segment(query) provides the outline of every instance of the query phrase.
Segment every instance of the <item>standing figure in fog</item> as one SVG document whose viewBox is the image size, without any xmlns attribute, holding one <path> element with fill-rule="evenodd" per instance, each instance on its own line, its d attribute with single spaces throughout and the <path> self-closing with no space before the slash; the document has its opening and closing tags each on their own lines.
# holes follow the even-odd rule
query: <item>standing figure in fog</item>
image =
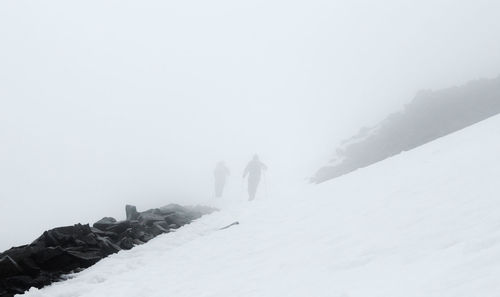
<svg viewBox="0 0 500 297">
<path fill-rule="evenodd" d="M 248 174 L 248 187 L 249 201 L 254 200 L 260 180 L 261 176 L 263 170 L 267 170 L 267 166 L 260 161 L 258 156 L 259 155 L 255 154 L 244 170 L 243 177 L 244 179 Z"/>
<path fill-rule="evenodd" d="M 223 161 L 219 161 L 221 162 L 218 162 L 214 171 L 215 183 L 215 197 L 218 197 L 216 198 L 222 197 L 224 186 L 225 186 L 226 178 L 230 174 L 228 169 L 225 165 Z"/>
</svg>

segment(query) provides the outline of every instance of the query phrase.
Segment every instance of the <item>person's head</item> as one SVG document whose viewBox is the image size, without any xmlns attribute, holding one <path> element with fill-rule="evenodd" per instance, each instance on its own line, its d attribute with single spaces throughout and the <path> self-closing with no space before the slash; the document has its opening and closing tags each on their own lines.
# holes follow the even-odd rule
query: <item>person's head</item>
<svg viewBox="0 0 500 297">
<path fill-rule="evenodd" d="M 224 161 L 219 161 L 216 166 L 218 167 L 222 167 L 225 166 Z"/>
<path fill-rule="evenodd" d="M 255 161 L 259 161 L 259 156 L 256 154 L 254 155 L 252 160 Z"/>
</svg>

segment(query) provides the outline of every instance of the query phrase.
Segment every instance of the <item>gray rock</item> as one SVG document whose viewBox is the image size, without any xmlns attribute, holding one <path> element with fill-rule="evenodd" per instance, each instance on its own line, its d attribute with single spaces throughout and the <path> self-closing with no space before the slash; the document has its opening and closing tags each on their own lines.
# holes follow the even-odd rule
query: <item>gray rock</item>
<svg viewBox="0 0 500 297">
<path fill-rule="evenodd" d="M 94 264 L 103 258 L 119 251 L 131 249 L 136 245 L 145 243 L 159 235 L 189 223 L 205 214 L 210 213 L 213 209 L 199 209 L 172 204 L 165 207 L 145 211 L 139 213 L 134 206 L 126 206 L 127 220 L 117 222 L 114 218 L 106 217 L 96 222 L 93 226 L 78 224 L 71 226 L 61 227 L 46 231 L 38 238 L 30 244 L 10 249 L 0 254 L 0 297 L 9 297 L 22 293 L 32 287 L 40 288 L 60 279 L 63 275 L 76 271 L 80 271 Z"/>
<path fill-rule="evenodd" d="M 22 274 L 23 270 L 11 257 L 7 256 L 0 258 L 0 278 L 8 277 L 17 275 Z"/>
<path fill-rule="evenodd" d="M 130 205 L 126 205 L 126 220 L 137 220 L 139 215 L 138 211 L 137 210 L 136 206 Z"/>
<path fill-rule="evenodd" d="M 105 217 L 93 224 L 93 227 L 102 230 L 106 230 L 117 223 L 116 219 L 115 219 L 111 217 Z"/>
</svg>

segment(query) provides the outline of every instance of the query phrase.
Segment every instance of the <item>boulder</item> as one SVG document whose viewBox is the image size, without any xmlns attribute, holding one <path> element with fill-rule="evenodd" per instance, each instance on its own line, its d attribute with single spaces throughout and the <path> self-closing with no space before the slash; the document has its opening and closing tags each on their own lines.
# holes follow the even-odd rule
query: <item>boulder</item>
<svg viewBox="0 0 500 297">
<path fill-rule="evenodd" d="M 150 231 L 153 236 L 157 236 L 164 233 L 168 233 L 169 231 L 168 224 L 164 221 L 159 221 L 161 222 L 156 222 L 150 227 Z"/>
<path fill-rule="evenodd" d="M 34 260 L 30 257 L 26 257 L 21 259 L 18 261 L 19 266 L 21 267 L 25 274 L 33 277 L 39 274 L 41 270 L 41 269 Z"/>
<path fill-rule="evenodd" d="M 130 221 L 139 219 L 138 218 L 139 214 L 137 210 L 136 206 L 128 205 L 126 205 L 126 220 L 130 220 Z"/>
<path fill-rule="evenodd" d="M 105 217 L 93 224 L 93 227 L 102 230 L 106 230 L 112 225 L 116 224 L 117 222 L 117 220 L 111 217 Z"/>
<path fill-rule="evenodd" d="M 55 246 L 57 247 L 50 247 L 37 249 L 31 256 L 34 260 L 34 261 L 40 265 L 44 265 L 48 262 L 54 262 L 54 258 L 60 257 L 61 256 L 65 254 L 65 253 L 64 249 L 60 246 Z"/>
<path fill-rule="evenodd" d="M 128 229 L 132 227 L 132 225 L 131 221 L 128 221 L 124 220 L 126 221 L 121 221 L 111 225 L 110 224 L 106 230 L 107 231 L 117 234 L 117 235 L 124 232 Z"/>
<path fill-rule="evenodd" d="M 185 215 L 180 214 L 176 212 L 170 214 L 165 216 L 165 221 L 170 225 L 174 224 L 174 225 L 178 226 L 182 226 L 192 221 L 193 220 L 189 217 Z"/>
<path fill-rule="evenodd" d="M 71 250 L 67 250 L 68 254 L 72 256 L 74 262 L 78 264 L 78 268 L 84 268 L 89 267 L 94 264 L 96 263 L 103 258 L 101 251 L 97 249 L 95 250 L 79 251 Z"/>
<path fill-rule="evenodd" d="M 128 237 L 125 237 L 120 240 L 118 244 L 120 248 L 121 248 L 125 250 L 129 250 L 133 248 L 134 246 L 134 240 Z"/>
<path fill-rule="evenodd" d="M 23 270 L 12 258 L 8 256 L 5 256 L 0 259 L 0 278 L 3 278 L 17 275 L 22 274 Z"/>
<path fill-rule="evenodd" d="M 26 276 L 22 275 L 18 275 L 16 276 L 9 277 L 3 280 L 2 281 L 5 287 L 9 289 L 10 293 L 19 294 L 21 294 L 25 292 L 25 288 L 33 283 L 33 278 Z"/>
<path fill-rule="evenodd" d="M 115 253 L 116 253 L 121 250 L 120 247 L 113 242 L 109 239 L 104 237 L 97 237 L 98 244 L 100 248 L 102 253 L 105 255 L 109 255 Z"/>
<path fill-rule="evenodd" d="M 165 221 L 165 217 L 160 214 L 151 212 L 143 212 L 145 213 L 141 213 L 138 218 L 140 223 L 141 223 L 147 226 L 151 226 L 156 222 L 161 222 Z"/>
<path fill-rule="evenodd" d="M 75 240 L 81 238 L 82 238 L 91 233 L 90 225 L 75 224 L 77 225 L 56 228 L 46 231 L 37 239 L 30 245 L 33 246 L 55 247 L 59 246 L 68 246 L 75 245 Z"/>
</svg>

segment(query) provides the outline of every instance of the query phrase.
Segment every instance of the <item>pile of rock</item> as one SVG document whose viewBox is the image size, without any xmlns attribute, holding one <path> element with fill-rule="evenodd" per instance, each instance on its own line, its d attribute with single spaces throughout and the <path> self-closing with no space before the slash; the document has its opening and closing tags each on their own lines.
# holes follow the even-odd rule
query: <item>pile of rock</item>
<svg viewBox="0 0 500 297">
<path fill-rule="evenodd" d="M 79 224 L 72 226 L 56 228 L 45 232 L 31 244 L 13 248 L 0 254 L 0 296 L 7 297 L 22 293 L 32 287 L 40 288 L 53 282 L 61 280 L 63 275 L 82 270 L 89 267 L 105 257 L 118 251 L 131 249 L 136 245 L 142 244 L 161 234 L 169 232 L 191 222 L 205 214 L 211 213 L 214 209 L 203 207 L 185 207 L 173 204 L 167 206 L 142 212 L 138 212 L 134 206 L 126 205 L 127 220 L 118 221 L 110 217 L 103 218 L 91 226 Z"/>
</svg>

